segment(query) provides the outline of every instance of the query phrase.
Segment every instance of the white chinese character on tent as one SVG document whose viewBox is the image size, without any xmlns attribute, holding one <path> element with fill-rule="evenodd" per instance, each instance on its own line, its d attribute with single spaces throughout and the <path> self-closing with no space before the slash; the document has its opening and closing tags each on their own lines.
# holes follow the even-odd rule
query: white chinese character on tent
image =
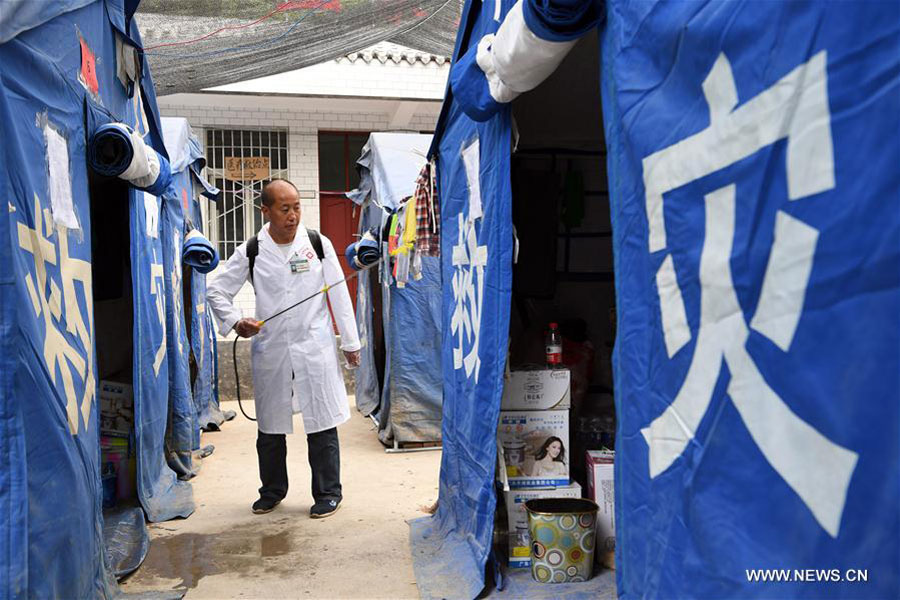
<svg viewBox="0 0 900 600">
<path fill-rule="evenodd" d="M 484 295 L 484 270 L 487 263 L 488 251 L 487 246 L 479 245 L 474 221 L 482 216 L 478 165 L 479 145 L 477 140 L 462 152 L 469 186 L 469 204 L 468 219 L 461 212 L 458 216 L 458 243 L 453 247 L 452 260 L 454 267 L 452 286 L 454 301 L 454 309 L 451 319 L 451 332 L 455 339 L 453 353 L 455 369 L 465 368 L 466 377 L 474 376 L 477 384 L 480 370 L 479 345 L 481 322 L 481 311 Z"/>
<path fill-rule="evenodd" d="M 728 185 L 705 195 L 705 237 L 701 253 L 699 273 L 701 314 L 694 353 L 683 384 L 671 405 L 642 432 L 649 446 L 649 471 L 654 478 L 666 471 L 688 446 L 708 408 L 724 359 L 732 376 L 727 391 L 749 433 L 767 461 L 803 501 L 822 528 L 835 538 L 838 534 L 848 487 L 859 455 L 834 443 L 798 416 L 770 386 L 745 347 L 751 328 L 768 338 L 783 351 L 788 352 L 802 313 L 819 231 L 781 210 L 776 213 L 773 243 L 755 313 L 749 324 L 745 321 L 733 283 L 730 260 L 734 238 L 736 185 Z M 643 159 L 650 252 L 665 251 L 667 242 L 663 211 L 663 194 L 733 164 L 782 139 L 787 139 L 787 200 L 794 201 L 834 188 L 835 182 L 827 87 L 826 53 L 822 51 L 737 109 L 737 93 L 729 60 L 722 53 L 702 85 L 710 114 L 709 127 Z M 672 255 L 666 255 L 656 275 L 665 345 L 670 359 L 692 339 Z"/>
<path fill-rule="evenodd" d="M 164 272 L 163 265 L 159 262 L 155 246 L 153 249 L 153 258 L 150 264 L 150 289 L 151 293 L 154 297 L 158 321 L 162 333 L 160 339 L 159 345 L 155 354 L 153 366 L 155 375 L 158 376 L 164 359 L 166 358 L 166 320 L 165 309 Z"/>
<path fill-rule="evenodd" d="M 68 229 L 59 225 L 54 233 L 50 211 L 43 209 L 39 197 L 34 195 L 34 229 L 21 222 L 17 223 L 18 241 L 20 248 L 32 256 L 35 272 L 25 274 L 25 283 L 36 318 L 43 318 L 44 325 L 43 356 L 46 369 L 57 386 L 61 380 L 65 394 L 67 423 L 73 436 L 88 428 L 95 392 L 95 379 L 93 371 L 93 324 L 92 275 L 90 262 L 73 258 L 69 254 Z M 76 287 L 76 281 L 80 286 L 87 316 L 87 322 L 82 314 Z M 61 329 L 63 325 L 67 333 L 80 341 L 80 347 L 71 343 Z M 47 265 L 58 266 L 58 278 L 48 271 Z M 80 386 L 76 386 L 75 375 L 80 381 Z"/>
<path fill-rule="evenodd" d="M 175 337 L 179 357 L 184 355 L 184 350 L 181 335 L 181 326 L 183 317 L 182 298 L 180 291 L 182 290 L 182 268 L 180 259 L 182 242 L 181 238 L 181 234 L 177 228 L 173 228 L 173 247 L 175 259 L 171 279 L 173 294 L 174 309 Z"/>
</svg>

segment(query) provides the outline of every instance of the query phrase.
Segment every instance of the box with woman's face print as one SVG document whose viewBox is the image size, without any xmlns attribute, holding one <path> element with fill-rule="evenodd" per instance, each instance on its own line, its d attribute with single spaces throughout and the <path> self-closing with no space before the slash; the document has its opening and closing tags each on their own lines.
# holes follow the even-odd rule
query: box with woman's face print
<svg viewBox="0 0 900 600">
<path fill-rule="evenodd" d="M 498 429 L 498 441 L 504 460 L 509 487 L 514 488 L 554 487 L 569 485 L 569 410 L 557 410 L 555 411 L 501 411 Z"/>
</svg>

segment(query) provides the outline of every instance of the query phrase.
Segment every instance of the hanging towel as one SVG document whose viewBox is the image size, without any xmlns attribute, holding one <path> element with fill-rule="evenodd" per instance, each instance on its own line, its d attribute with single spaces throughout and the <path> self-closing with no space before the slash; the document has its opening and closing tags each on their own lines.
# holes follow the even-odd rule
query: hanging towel
<svg viewBox="0 0 900 600">
<path fill-rule="evenodd" d="M 135 187 L 160 197 L 172 181 L 170 166 L 167 159 L 147 144 L 141 136 L 130 127 L 122 123 L 109 123 L 97 127 L 91 136 L 88 151 L 88 161 L 93 170 L 101 175 L 122 178 Z"/>
<path fill-rule="evenodd" d="M 205 274 L 210 272 L 215 269 L 219 262 L 219 257 L 217 252 L 209 240 L 208 240 L 196 229 L 192 229 L 185 238 L 183 249 L 182 259 L 184 263 L 190 266 L 200 273 Z"/>
<path fill-rule="evenodd" d="M 350 244 L 347 248 L 345 254 L 350 267 L 358 271 L 368 267 L 376 263 L 380 257 L 379 244 L 374 235 L 371 231 L 367 231 L 359 241 Z"/>
</svg>

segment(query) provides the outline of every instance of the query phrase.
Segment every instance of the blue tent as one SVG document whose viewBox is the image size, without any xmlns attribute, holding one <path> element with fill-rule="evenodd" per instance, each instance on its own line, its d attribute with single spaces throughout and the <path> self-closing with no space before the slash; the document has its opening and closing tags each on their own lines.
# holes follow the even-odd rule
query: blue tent
<svg viewBox="0 0 900 600">
<path fill-rule="evenodd" d="M 219 425 L 225 420 L 212 387 L 215 334 L 210 325 L 211 317 L 206 308 L 206 274 L 182 264 L 185 238 L 193 231 L 202 232 L 201 198 L 218 199 L 220 192 L 200 175 L 206 161 L 201 147 L 186 118 L 166 117 L 160 119 L 173 177 L 172 182 L 163 197 L 162 232 L 167 290 L 167 323 L 169 370 L 169 396 L 171 420 L 169 435 L 169 464 L 183 479 L 195 475 L 194 453 L 200 449 L 200 430 Z M 184 281 L 184 268 L 188 268 L 189 281 Z"/>
<path fill-rule="evenodd" d="M 134 383 L 134 442 L 137 454 L 137 495 L 150 521 L 189 515 L 194 510 L 190 485 L 179 481 L 166 463 L 164 447 L 168 418 L 169 371 L 167 362 L 166 313 L 163 248 L 158 232 L 160 201 L 119 179 L 100 176 L 87 167 L 91 135 L 107 122 L 123 122 L 133 129 L 155 158 L 154 184 L 165 184 L 166 161 L 152 80 L 139 52 L 141 41 L 133 15 L 137 2 L 118 0 L 46 2 L 4 1 L 0 22 L 0 135 L 4 142 L 0 186 L 6 207 L 0 213 L 0 246 L 3 352 L 0 356 L 0 446 L 5 461 L 0 471 L 0 570 L 0 597 L 108 597 L 114 592 L 103 552 L 97 384 L 107 373 L 124 366 Z"/>
<path fill-rule="evenodd" d="M 425 256 L 422 260 L 422 279 L 400 288 L 393 280 L 390 269 L 384 262 L 374 271 L 360 275 L 357 291 L 357 321 L 363 347 L 361 364 L 356 373 L 356 407 L 365 415 L 373 415 L 379 423 L 379 438 L 385 443 L 427 442 L 441 440 L 442 389 L 440 372 L 441 306 L 440 266 L 438 257 Z M 380 236 L 387 221 L 403 201 L 414 193 L 417 177 L 426 162 L 425 156 L 432 139 L 430 135 L 398 133 L 372 133 L 357 163 L 360 174 L 360 187 L 347 195 L 361 207 L 359 234 L 375 229 Z M 381 301 L 381 314 L 377 314 L 376 297 Z"/>
<path fill-rule="evenodd" d="M 519 2 L 466 2 L 450 82 L 433 147 L 442 193 L 444 312 L 444 445 L 438 514 L 411 526 L 417 578 L 424 596 L 475 597 L 483 586 L 494 514 L 494 438 L 502 384 L 511 278 L 510 191 L 510 100 L 536 86 L 560 64 L 574 39 L 599 25 L 602 102 L 595 114 L 604 123 L 615 257 L 618 330 L 614 359 L 617 418 L 616 509 L 617 593 L 626 598 L 896 597 L 900 591 L 900 369 L 900 211 L 896 210 L 900 157 L 900 7 L 895 3 L 846 4 L 805 2 L 767 5 L 765 12 L 753 3 L 580 2 L 523 0 Z M 476 324 L 469 330 L 452 327 L 459 313 Z M 565 112 L 565 98 L 545 110 Z M 460 295 L 457 281 L 476 288 Z"/>
</svg>

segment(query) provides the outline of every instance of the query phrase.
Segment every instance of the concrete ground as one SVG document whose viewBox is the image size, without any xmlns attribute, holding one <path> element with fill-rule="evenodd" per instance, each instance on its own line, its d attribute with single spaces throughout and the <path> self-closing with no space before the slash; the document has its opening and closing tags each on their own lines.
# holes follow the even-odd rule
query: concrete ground
<svg viewBox="0 0 900 600">
<path fill-rule="evenodd" d="M 203 461 L 201 473 L 192 481 L 197 509 L 191 518 L 149 525 L 152 540 L 149 554 L 141 568 L 122 584 L 123 592 L 186 590 L 186 599 L 263 598 L 418 598 L 413 572 L 406 521 L 423 515 L 422 508 L 437 500 L 440 451 L 386 454 L 376 435 L 373 422 L 353 410 L 351 420 L 339 428 L 344 499 L 339 511 L 329 519 L 311 520 L 307 513 L 312 503 L 305 434 L 288 435 L 289 494 L 278 508 L 270 514 L 255 515 L 249 510 L 259 487 L 255 442 L 256 426 L 239 415 L 219 432 L 204 434 L 202 444 L 215 444 L 215 453 Z M 295 418 L 295 431 L 302 431 L 301 418 Z M 238 409 L 228 401 L 222 408 Z"/>
</svg>

